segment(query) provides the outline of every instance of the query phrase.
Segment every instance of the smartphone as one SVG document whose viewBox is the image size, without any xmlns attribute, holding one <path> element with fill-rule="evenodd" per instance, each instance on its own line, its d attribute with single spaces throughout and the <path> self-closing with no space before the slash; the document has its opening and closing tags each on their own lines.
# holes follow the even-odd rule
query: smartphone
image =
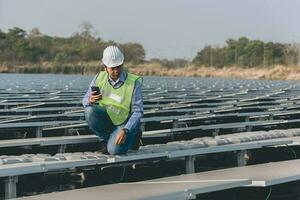
<svg viewBox="0 0 300 200">
<path fill-rule="evenodd" d="M 91 86 L 91 90 L 92 92 L 95 91 L 97 92 L 93 95 L 99 95 L 100 94 L 100 90 L 98 86 Z"/>
</svg>

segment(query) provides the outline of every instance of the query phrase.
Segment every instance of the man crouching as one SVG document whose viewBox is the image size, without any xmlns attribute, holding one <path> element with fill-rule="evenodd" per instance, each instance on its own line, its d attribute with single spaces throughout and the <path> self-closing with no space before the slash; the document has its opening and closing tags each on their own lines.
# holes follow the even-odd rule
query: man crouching
<svg viewBox="0 0 300 200">
<path fill-rule="evenodd" d="M 125 154 L 130 149 L 138 149 L 141 136 L 140 125 L 140 120 L 143 114 L 142 85 L 142 78 L 136 75 L 126 72 L 123 68 L 124 56 L 117 46 L 108 46 L 103 52 L 102 62 L 105 70 L 97 74 L 92 80 L 82 101 L 85 111 L 85 116 L 89 127 L 99 138 L 103 139 L 104 148 L 102 149 L 102 153 L 108 153 L 113 155 L 120 154 Z"/>
</svg>

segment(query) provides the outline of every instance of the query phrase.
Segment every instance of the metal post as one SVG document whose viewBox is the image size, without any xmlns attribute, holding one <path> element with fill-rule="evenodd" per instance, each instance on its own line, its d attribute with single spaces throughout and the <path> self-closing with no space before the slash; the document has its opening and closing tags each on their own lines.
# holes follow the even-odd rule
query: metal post
<svg viewBox="0 0 300 200">
<path fill-rule="evenodd" d="M 239 150 L 237 153 L 237 165 L 240 166 L 246 166 L 247 162 L 246 164 L 246 158 L 247 150 Z"/>
<path fill-rule="evenodd" d="M 220 131 L 220 129 L 214 129 L 212 133 L 212 137 L 213 135 L 215 137 L 216 135 L 217 137 Z"/>
<path fill-rule="evenodd" d="M 62 144 L 62 146 L 61 144 L 58 150 L 58 153 L 65 153 L 66 148 L 66 144 Z"/>
<path fill-rule="evenodd" d="M 17 188 L 18 176 L 10 176 L 6 178 L 4 182 L 5 182 L 5 199 L 9 199 L 16 198 L 17 196 Z"/>
<path fill-rule="evenodd" d="M 173 128 L 176 129 L 174 128 L 179 128 L 179 123 L 177 119 L 173 120 Z M 174 133 L 172 132 L 170 136 L 170 140 L 173 141 L 174 141 Z"/>
<path fill-rule="evenodd" d="M 186 174 L 190 174 L 195 173 L 195 165 L 194 160 L 195 162 L 195 156 L 187 156 L 185 157 L 186 169 Z"/>
<path fill-rule="evenodd" d="M 247 116 L 246 115 L 245 122 L 249 122 L 250 120 L 250 118 L 251 117 Z"/>
<path fill-rule="evenodd" d="M 69 134 L 71 131 L 71 129 L 67 128 L 65 128 L 64 131 L 64 135 L 69 135 Z"/>
<path fill-rule="evenodd" d="M 173 128 L 179 128 L 179 126 L 178 119 L 174 119 L 176 120 L 173 120 Z"/>
<path fill-rule="evenodd" d="M 36 128 L 36 136 L 37 138 L 41 138 L 42 136 L 42 126 L 41 128 L 40 126 Z"/>
</svg>

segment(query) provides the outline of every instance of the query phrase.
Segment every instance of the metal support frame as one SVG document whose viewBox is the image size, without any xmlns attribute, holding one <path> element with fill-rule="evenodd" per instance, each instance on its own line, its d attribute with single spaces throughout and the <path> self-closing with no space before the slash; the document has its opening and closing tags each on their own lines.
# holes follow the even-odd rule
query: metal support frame
<svg viewBox="0 0 300 200">
<path fill-rule="evenodd" d="M 65 128 L 64 131 L 64 135 L 69 135 L 69 134 L 71 131 L 71 129 L 67 128 Z"/>
<path fill-rule="evenodd" d="M 18 176 L 10 176 L 6 178 L 4 182 L 5 182 L 5 199 L 9 199 L 16 198 L 17 196 L 17 188 Z"/>
<path fill-rule="evenodd" d="M 179 124 L 178 119 L 174 119 L 176 120 L 173 120 L 173 128 L 179 128 Z"/>
<path fill-rule="evenodd" d="M 65 144 L 63 144 L 59 146 L 58 153 L 65 153 L 66 147 L 68 145 Z"/>
<path fill-rule="evenodd" d="M 42 128 L 43 127 L 40 126 L 36 127 L 36 136 L 37 138 L 41 138 L 42 136 Z"/>
<path fill-rule="evenodd" d="M 174 119 L 173 121 L 172 128 L 174 129 L 184 127 L 188 127 L 187 123 L 185 122 L 181 122 L 177 119 Z M 170 136 L 172 138 L 170 138 L 172 141 L 175 140 L 173 132 Z"/>
<path fill-rule="evenodd" d="M 250 120 L 250 118 L 251 117 L 247 116 L 246 115 L 245 122 L 249 122 Z"/>
<path fill-rule="evenodd" d="M 215 137 L 216 135 L 217 137 L 220 131 L 220 129 L 218 128 L 216 129 L 214 129 L 212 133 L 212 137 L 213 135 Z"/>
<path fill-rule="evenodd" d="M 186 170 L 186 174 L 190 174 L 195 173 L 195 156 L 193 155 L 191 156 L 186 156 L 185 159 Z"/>
<path fill-rule="evenodd" d="M 252 126 L 246 126 L 246 130 L 247 132 L 251 132 L 252 128 Z"/>
<path fill-rule="evenodd" d="M 179 123 L 177 119 L 175 119 L 174 121 L 173 119 L 173 124 L 172 125 L 174 129 L 177 128 L 179 128 Z M 174 141 L 174 134 L 173 132 L 170 136 L 170 140 L 173 141 Z"/>
<path fill-rule="evenodd" d="M 247 150 L 241 150 L 237 151 L 237 166 L 246 166 L 247 162 L 246 158 L 247 152 Z"/>
</svg>

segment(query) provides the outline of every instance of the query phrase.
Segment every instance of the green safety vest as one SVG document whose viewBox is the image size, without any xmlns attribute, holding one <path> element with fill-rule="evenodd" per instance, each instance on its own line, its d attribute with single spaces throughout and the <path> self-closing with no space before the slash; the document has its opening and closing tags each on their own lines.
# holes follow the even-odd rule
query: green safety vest
<svg viewBox="0 0 300 200">
<path fill-rule="evenodd" d="M 116 89 L 109 83 L 108 78 L 109 74 L 105 71 L 101 71 L 96 80 L 96 85 L 101 89 L 102 98 L 99 102 L 99 106 L 106 110 L 108 115 L 112 121 L 114 125 L 120 125 L 124 123 L 127 119 L 129 115 L 131 110 L 131 106 L 132 98 L 136 80 L 141 80 L 139 76 L 127 72 L 127 76 L 122 86 Z"/>
</svg>

